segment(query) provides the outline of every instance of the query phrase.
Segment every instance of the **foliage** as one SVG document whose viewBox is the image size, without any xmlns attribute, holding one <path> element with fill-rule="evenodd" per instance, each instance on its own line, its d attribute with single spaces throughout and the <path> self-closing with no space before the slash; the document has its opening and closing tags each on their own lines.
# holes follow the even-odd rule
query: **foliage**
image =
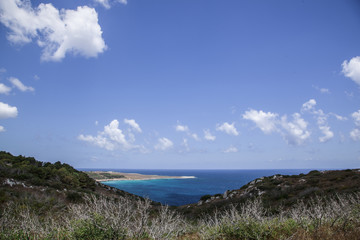
<svg viewBox="0 0 360 240">
<path fill-rule="evenodd" d="M 110 172 L 94 171 L 90 171 L 85 173 L 92 178 L 97 180 L 112 179 L 124 178 L 124 176 L 119 173 L 114 172 Z"/>
<path fill-rule="evenodd" d="M 127 198 L 121 198 L 113 200 L 102 197 L 86 196 L 83 203 L 71 204 L 61 215 L 50 215 L 43 218 L 38 215 L 27 206 L 11 203 L 0 214 L 0 239 L 120 239 L 250 239 L 264 239 L 268 240 L 287 239 L 305 239 L 309 240 L 316 239 L 357 239 L 360 233 L 360 194 L 352 194 L 350 195 L 335 195 L 330 198 L 313 198 L 308 202 L 300 201 L 288 211 L 281 210 L 276 214 L 269 214 L 263 204 L 262 199 L 258 198 L 230 208 L 222 212 L 216 212 L 212 215 L 205 216 L 195 223 L 187 220 L 164 205 L 154 211 L 149 200 L 132 201 Z"/>
<path fill-rule="evenodd" d="M 25 181 L 32 185 L 53 187 L 60 190 L 65 189 L 95 189 L 95 182 L 84 173 L 75 169 L 68 164 L 59 162 L 51 163 L 47 162 L 45 163 L 38 161 L 31 157 L 15 156 L 3 151 L 0 154 L 0 176 L 3 178 L 9 178 L 22 181 Z"/>
<path fill-rule="evenodd" d="M 113 239 L 265 239 L 269 240 L 286 239 L 327 239 L 331 240 L 356 239 L 360 236 L 360 195 L 359 191 L 360 179 L 358 170 L 330 171 L 312 171 L 308 174 L 294 176 L 278 175 L 254 181 L 237 190 L 233 190 L 224 196 L 218 194 L 214 196 L 203 196 L 202 200 L 208 202 L 200 206 L 193 205 L 170 209 L 166 206 L 156 205 L 149 200 L 139 198 L 135 199 L 129 194 L 104 186 L 66 164 L 57 163 L 43 163 L 31 158 L 20 156 L 15 157 L 5 152 L 0 152 L 0 227 L 0 239 Z M 199 214 L 192 218 L 193 210 L 204 208 L 210 214 L 204 215 Z M 182 208 L 187 210 L 189 215 L 185 216 L 180 214 Z"/>
</svg>

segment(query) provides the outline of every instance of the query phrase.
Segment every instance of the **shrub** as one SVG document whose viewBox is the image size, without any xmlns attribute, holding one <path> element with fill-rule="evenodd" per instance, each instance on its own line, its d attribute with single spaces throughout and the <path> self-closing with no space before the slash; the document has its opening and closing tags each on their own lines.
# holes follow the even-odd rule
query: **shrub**
<svg viewBox="0 0 360 240">
<path fill-rule="evenodd" d="M 205 201 L 211 198 L 213 196 L 209 195 L 203 195 L 200 199 L 201 201 Z"/>
<path fill-rule="evenodd" d="M 83 198 L 82 200 L 82 195 L 77 192 L 72 191 L 68 191 L 66 194 L 66 199 L 71 202 L 74 203 L 78 203 L 82 202 Z"/>
</svg>

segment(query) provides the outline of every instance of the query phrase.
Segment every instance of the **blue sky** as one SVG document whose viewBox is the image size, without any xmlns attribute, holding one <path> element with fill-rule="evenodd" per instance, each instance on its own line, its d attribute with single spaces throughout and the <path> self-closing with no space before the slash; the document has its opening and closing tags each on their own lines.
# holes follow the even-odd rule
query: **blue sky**
<svg viewBox="0 0 360 240">
<path fill-rule="evenodd" d="M 84 168 L 216 169 L 321 168 L 360 168 L 360 30 L 360 2 L 353 0 L 338 1 L 236 0 L 223 1 L 211 0 L 183 1 L 153 0 L 24 1 L 18 0 L 1 0 L 0 6 L 0 149 L 18 155 L 33 156 L 42 161 L 60 161 Z"/>
</svg>

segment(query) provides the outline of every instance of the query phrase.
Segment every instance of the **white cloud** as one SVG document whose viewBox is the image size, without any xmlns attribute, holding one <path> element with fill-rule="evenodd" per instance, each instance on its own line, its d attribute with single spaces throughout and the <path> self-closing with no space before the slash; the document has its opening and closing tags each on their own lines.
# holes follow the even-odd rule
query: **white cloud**
<svg viewBox="0 0 360 240">
<path fill-rule="evenodd" d="M 356 83 L 359 85 L 360 85 L 360 58 L 358 55 L 357 57 L 353 57 L 350 61 L 345 60 L 342 64 L 342 71 L 345 76 L 350 78 L 351 79 Z"/>
<path fill-rule="evenodd" d="M 121 145 L 126 149 L 132 148 L 126 140 L 125 136 L 122 131 L 123 130 L 119 129 L 119 124 L 118 120 L 114 119 L 110 124 L 105 126 L 104 128 L 104 132 L 112 141 Z"/>
<path fill-rule="evenodd" d="M 194 140 L 199 141 L 200 141 L 200 139 L 197 134 L 193 133 L 192 135 L 191 133 L 191 136 Z"/>
<path fill-rule="evenodd" d="M 109 0 L 93 0 L 97 3 L 98 3 L 104 7 L 104 8 L 109 9 L 110 9 L 111 6 L 110 5 Z"/>
<path fill-rule="evenodd" d="M 135 123 L 137 122 L 133 119 L 124 119 L 124 123 L 129 125 L 130 126 L 136 131 L 140 133 L 142 132 L 142 131 L 138 123 Z"/>
<path fill-rule="evenodd" d="M 316 106 L 316 102 L 314 99 L 310 99 L 310 100 L 302 105 L 302 112 L 308 112 L 316 116 L 317 120 L 317 123 L 320 130 L 324 135 L 319 137 L 319 141 L 323 143 L 326 142 L 334 137 L 334 134 L 330 129 L 327 122 L 328 115 L 335 115 L 335 117 L 339 120 L 346 120 L 346 118 L 345 118 L 333 113 L 325 114 L 322 109 L 317 110 L 315 106 Z"/>
<path fill-rule="evenodd" d="M 314 108 L 316 104 L 316 100 L 314 99 L 310 99 L 310 100 L 303 104 L 302 107 L 302 111 L 310 111 L 314 110 Z"/>
<path fill-rule="evenodd" d="M 12 85 L 18 89 L 23 92 L 29 91 L 32 92 L 36 90 L 32 87 L 25 86 L 19 79 L 12 77 L 10 77 L 9 80 L 12 84 Z"/>
<path fill-rule="evenodd" d="M 191 132 L 188 126 L 179 124 L 175 126 L 175 130 L 178 132 L 184 132 L 190 137 L 191 137 L 197 141 L 200 141 L 200 139 L 196 133 L 191 133 Z"/>
<path fill-rule="evenodd" d="M 176 131 L 183 132 L 189 132 L 189 130 L 188 126 L 184 125 L 181 125 L 179 124 L 175 127 Z"/>
<path fill-rule="evenodd" d="M 276 126 L 278 114 L 273 113 L 269 112 L 266 113 L 262 111 L 250 110 L 251 111 L 246 111 L 244 115 L 243 113 L 243 118 L 249 120 L 253 121 L 259 129 L 260 128 L 264 133 L 268 134 L 277 130 Z"/>
<path fill-rule="evenodd" d="M 108 150 L 114 150 L 115 148 L 115 144 L 111 142 L 105 137 L 100 134 L 98 136 L 84 135 L 82 134 L 78 136 L 78 139 L 84 141 L 91 143 L 102 148 L 104 148 Z"/>
<path fill-rule="evenodd" d="M 67 53 L 71 53 L 75 55 L 80 55 L 86 57 L 95 57 L 106 50 L 106 46 L 102 36 L 101 26 L 98 23 L 98 17 L 97 13 L 94 9 L 87 6 L 80 6 L 75 10 L 64 9 L 58 10 L 51 3 L 47 4 L 42 3 L 37 7 L 32 9 L 30 1 L 12 0 L 0 0 L 0 21 L 10 30 L 7 37 L 12 43 L 23 44 L 36 41 L 39 47 L 43 48 L 41 59 L 45 61 L 59 61 L 63 59 Z"/>
<path fill-rule="evenodd" d="M 0 126 L 0 132 L 4 132 L 5 130 L 6 129 L 2 126 Z"/>
<path fill-rule="evenodd" d="M 101 4 L 104 8 L 109 9 L 110 9 L 112 4 L 115 3 L 127 4 L 127 0 L 112 0 L 114 1 L 108 0 L 93 0 L 97 3 Z"/>
<path fill-rule="evenodd" d="M 222 124 L 217 126 L 216 129 L 217 131 L 221 131 L 226 133 L 230 135 L 238 136 L 239 134 L 237 130 L 234 125 L 235 123 L 230 124 L 227 122 L 226 122 Z"/>
<path fill-rule="evenodd" d="M 188 143 L 188 141 L 185 137 L 183 140 L 182 146 L 183 145 L 185 149 L 185 152 L 189 152 L 190 150 Z M 181 150 L 180 152 L 182 152 Z"/>
<path fill-rule="evenodd" d="M 7 86 L 2 83 L 0 83 L 0 94 L 6 94 L 6 95 L 10 93 L 11 92 L 11 88 Z"/>
<path fill-rule="evenodd" d="M 228 149 L 224 150 L 224 153 L 233 153 L 238 152 L 238 149 L 236 147 L 232 146 L 231 145 Z"/>
<path fill-rule="evenodd" d="M 11 118 L 13 118 L 17 116 L 18 112 L 17 108 L 9 105 L 5 103 L 1 102 L 0 103 L 0 119 Z"/>
<path fill-rule="evenodd" d="M 303 119 L 299 113 L 295 113 L 291 116 L 293 117 L 293 121 L 288 123 L 286 115 L 281 118 L 281 125 L 285 131 L 284 133 L 283 131 L 283 136 L 287 143 L 291 145 L 300 145 L 304 143 L 306 139 L 308 139 L 310 135 L 310 133 L 307 129 L 307 127 L 308 123 Z"/>
<path fill-rule="evenodd" d="M 356 126 L 357 127 L 350 132 L 350 137 L 355 141 L 356 141 L 360 140 L 360 110 L 359 110 L 355 112 L 351 115 L 354 120 L 354 123 Z"/>
<path fill-rule="evenodd" d="M 325 93 L 330 94 L 330 90 L 326 88 L 321 88 L 319 89 L 321 93 Z"/>
<path fill-rule="evenodd" d="M 347 117 L 341 116 L 340 115 L 333 113 L 329 113 L 334 116 L 335 116 L 336 119 L 340 121 L 344 121 L 348 120 Z"/>
<path fill-rule="evenodd" d="M 322 142 L 326 142 L 332 138 L 333 138 L 334 134 L 330 129 L 330 127 L 325 125 L 321 125 L 320 127 L 319 125 L 319 128 L 324 135 L 324 136 L 319 137 L 319 141 Z"/>
<path fill-rule="evenodd" d="M 360 127 L 360 110 L 358 110 L 358 111 L 353 113 L 352 116 L 354 120 L 355 125 L 359 127 Z"/>
<path fill-rule="evenodd" d="M 205 129 L 207 130 L 204 130 L 204 136 L 205 140 L 211 141 L 215 141 L 216 137 L 217 136 L 212 135 L 209 129 Z"/>
<path fill-rule="evenodd" d="M 133 149 L 140 149 L 141 147 L 142 146 L 133 145 L 132 142 L 135 141 L 134 136 L 128 135 L 129 140 L 128 140 L 123 132 L 119 127 L 119 121 L 115 119 L 114 120 L 109 123 L 111 124 L 104 126 L 104 131 L 100 132 L 99 132 L 97 136 L 85 135 L 82 134 L 78 136 L 78 139 L 84 141 L 91 143 L 95 145 L 106 149 L 109 150 L 121 149 L 125 151 Z"/>
<path fill-rule="evenodd" d="M 161 150 L 164 151 L 173 147 L 173 142 L 170 140 L 164 137 L 163 138 L 159 138 L 158 140 L 158 144 L 156 144 L 154 148 L 157 150 Z"/>
<path fill-rule="evenodd" d="M 360 130 L 357 128 L 353 129 L 350 133 L 350 137 L 355 141 L 360 141 Z"/>
<path fill-rule="evenodd" d="M 265 134 L 269 134 L 273 132 L 276 132 L 282 135 L 284 139 L 288 144 L 298 146 L 296 145 L 301 145 L 310 137 L 311 133 L 307 129 L 308 123 L 303 119 L 299 113 L 295 113 L 292 115 L 293 121 L 288 121 L 286 115 L 282 116 L 280 120 L 278 117 L 279 115 L 276 113 L 272 113 L 270 112 L 266 113 L 262 111 L 251 110 L 244 113 L 242 118 L 253 121 Z M 313 100 L 310 103 L 306 105 L 306 108 L 312 108 Z"/>
<path fill-rule="evenodd" d="M 313 89 L 314 88 L 324 94 L 330 94 L 330 90 L 326 88 L 320 88 L 317 86 L 313 85 Z"/>
</svg>

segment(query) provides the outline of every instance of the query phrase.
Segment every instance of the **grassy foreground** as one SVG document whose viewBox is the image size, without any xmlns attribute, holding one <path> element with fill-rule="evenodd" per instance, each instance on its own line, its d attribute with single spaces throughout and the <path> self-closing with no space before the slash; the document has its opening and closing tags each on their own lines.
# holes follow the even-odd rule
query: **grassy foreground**
<svg viewBox="0 0 360 240">
<path fill-rule="evenodd" d="M 327 239 L 335 240 L 360 239 L 360 196 L 359 187 L 360 174 L 359 170 L 328 171 L 324 172 L 313 171 L 306 175 L 265 177 L 255 180 L 239 189 L 230 191 L 219 197 L 211 196 L 202 203 L 170 208 L 97 182 L 86 174 L 60 162 L 52 163 L 42 163 L 30 157 L 14 156 L 6 152 L 0 152 L 0 239 L 89 239 L 93 240 L 108 239 L 226 239 L 267 239 L 271 240 L 286 239 Z"/>
<path fill-rule="evenodd" d="M 104 197 L 86 196 L 83 203 L 70 204 L 64 212 L 55 215 L 50 213 L 41 217 L 28 206 L 10 203 L 2 210 L 0 220 L 0 239 L 148 239 L 294 239 L 359 239 L 360 233 L 360 194 L 351 194 L 341 196 L 335 195 L 331 198 L 315 198 L 306 203 L 300 202 L 287 211 L 280 211 L 275 215 L 269 215 L 264 207 L 260 198 L 250 201 L 238 206 L 233 206 L 225 211 L 201 217 L 197 220 L 188 220 L 165 206 L 154 209 L 148 200 L 131 200 L 125 197 L 111 200 Z"/>
</svg>

